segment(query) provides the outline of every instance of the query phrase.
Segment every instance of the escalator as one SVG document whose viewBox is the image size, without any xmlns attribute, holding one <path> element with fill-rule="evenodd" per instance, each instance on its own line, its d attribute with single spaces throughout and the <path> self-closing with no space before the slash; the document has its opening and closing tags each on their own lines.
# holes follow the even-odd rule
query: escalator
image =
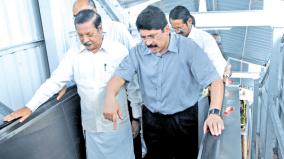
<svg viewBox="0 0 284 159">
<path fill-rule="evenodd" d="M 3 117 L 11 113 L 13 111 L 1 102 L 0 103 L 0 130 L 9 124 L 8 122 L 4 122 L 3 119 Z"/>
<path fill-rule="evenodd" d="M 85 147 L 80 115 L 80 97 L 77 95 L 76 86 L 68 90 L 63 99 L 59 102 L 53 97 L 36 110 L 27 120 L 21 123 L 17 120 L 8 123 L 2 121 L 3 117 L 11 112 L 5 105 L 1 104 L 0 109 L 1 118 L 0 125 L 0 158 L 3 159 L 57 159 L 78 159 L 85 158 Z"/>
<path fill-rule="evenodd" d="M 32 116 L 22 123 L 17 120 L 10 123 L 0 121 L 0 159 L 40 159 L 53 159 L 57 158 L 64 159 L 78 159 L 85 158 L 85 152 L 84 141 L 81 124 L 80 111 L 80 99 L 74 87 L 70 89 L 59 103 L 54 97 L 44 104 L 33 113 Z M 222 115 L 224 121 L 225 129 L 220 137 L 213 136 L 209 133 L 203 136 L 201 125 L 200 141 L 198 159 L 240 159 L 242 154 L 241 149 L 240 107 L 239 96 L 239 86 L 230 85 L 225 87 L 225 94 L 223 102 Z M 0 115 L 1 119 L 12 111 L 1 103 L 0 108 Z M 204 100 L 199 100 L 199 108 L 206 109 L 208 110 L 208 101 Z M 200 119 L 199 122 L 202 126 L 207 115 L 206 111 L 198 111 L 204 114 L 199 114 Z"/>
<path fill-rule="evenodd" d="M 198 159 L 242 159 L 241 140 L 240 114 L 239 88 L 239 87 L 235 85 L 226 85 L 225 88 L 225 93 L 223 101 L 222 116 L 224 123 L 225 128 L 221 135 L 217 137 L 212 135 L 208 133 L 202 136 L 200 143 L 199 150 Z M 204 99 L 199 102 L 199 108 L 204 109 L 202 110 L 208 109 L 209 105 L 204 102 Z M 199 121 L 199 125 L 203 125 L 202 119 L 203 121 L 207 115 L 206 113 L 199 113 L 200 120 Z M 199 131 L 203 132 L 202 131 L 199 126 Z"/>
</svg>

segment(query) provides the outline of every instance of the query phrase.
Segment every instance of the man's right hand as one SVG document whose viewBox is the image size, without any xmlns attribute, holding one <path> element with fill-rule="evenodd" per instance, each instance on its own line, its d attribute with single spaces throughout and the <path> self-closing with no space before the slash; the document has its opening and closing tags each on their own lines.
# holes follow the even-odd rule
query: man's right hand
<svg viewBox="0 0 284 159">
<path fill-rule="evenodd" d="M 5 116 L 3 120 L 5 121 L 9 121 L 8 122 L 18 118 L 20 118 L 20 122 L 22 122 L 28 118 L 32 113 L 32 112 L 29 108 L 25 107 L 24 107 L 22 108 L 21 108 L 18 110 L 14 112 L 13 112 L 10 114 L 6 116 Z"/>
<path fill-rule="evenodd" d="M 103 114 L 105 119 L 112 121 L 114 126 L 114 129 L 118 128 L 117 127 L 118 118 L 122 119 L 122 113 L 118 104 L 116 101 L 115 97 L 113 97 L 107 96 L 105 99 L 104 109 Z"/>
<path fill-rule="evenodd" d="M 59 100 L 63 97 L 67 90 L 67 86 L 64 86 L 59 92 L 57 98 L 55 99 Z"/>
</svg>

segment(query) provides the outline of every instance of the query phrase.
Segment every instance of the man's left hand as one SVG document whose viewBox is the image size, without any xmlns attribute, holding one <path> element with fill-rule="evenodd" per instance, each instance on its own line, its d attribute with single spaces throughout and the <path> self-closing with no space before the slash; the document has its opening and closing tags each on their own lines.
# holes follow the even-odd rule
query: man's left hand
<svg viewBox="0 0 284 159">
<path fill-rule="evenodd" d="M 221 135 L 221 134 L 224 129 L 224 124 L 223 120 L 219 115 L 215 114 L 210 114 L 205 121 L 204 126 L 204 133 L 207 133 L 208 127 L 212 135 L 218 136 Z"/>
</svg>

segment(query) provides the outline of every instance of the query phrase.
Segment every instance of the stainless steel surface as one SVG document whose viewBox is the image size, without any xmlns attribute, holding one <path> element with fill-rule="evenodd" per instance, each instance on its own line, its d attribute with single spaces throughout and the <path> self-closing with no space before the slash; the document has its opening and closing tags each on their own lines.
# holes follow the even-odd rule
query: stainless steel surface
<svg viewBox="0 0 284 159">
<path fill-rule="evenodd" d="M 208 133 L 203 136 L 200 147 L 199 152 L 198 159 L 242 159 L 241 143 L 241 139 L 240 118 L 240 110 L 239 85 L 229 85 L 225 87 L 225 95 L 223 101 L 222 114 L 225 128 L 221 136 L 216 137 Z M 200 117 L 203 118 L 205 117 Z"/>
<path fill-rule="evenodd" d="M 53 98 L 45 103 L 31 115 L 28 119 L 23 122 L 16 120 L 12 123 L 1 129 L 0 130 L 0 159 L 5 159 L 79 159 L 85 158 L 85 150 L 82 126 L 81 127 L 80 106 L 80 99 L 75 88 L 68 90 L 64 97 L 59 101 Z"/>
<path fill-rule="evenodd" d="M 39 86 L 49 75 L 49 69 L 47 63 L 46 53 L 44 40 L 41 24 L 40 14 L 37 0 L 1 0 L 0 11 L 0 51 L 0 99 L 4 104 L 9 106 L 13 110 L 23 106 L 30 98 Z"/>
<path fill-rule="evenodd" d="M 73 23 L 73 19 L 72 8 L 74 0 L 59 0 L 61 1 L 55 0 L 38 0 L 43 31 L 45 39 L 48 61 L 50 72 L 54 71 L 54 70 L 63 56 L 67 51 L 70 46 L 69 34 L 68 33 L 75 30 Z"/>
<path fill-rule="evenodd" d="M 35 41 L 42 40 L 43 38 L 41 23 L 38 7 L 37 0 L 1 0 L 0 11 L 0 20 L 1 18 L 0 25 L 0 50 L 4 48 L 21 44 L 26 43 L 34 42 Z"/>
<path fill-rule="evenodd" d="M 220 147 L 219 154 L 220 152 L 218 159 L 229 159 L 227 158 L 234 159 L 241 159 L 242 157 L 241 142 L 240 113 L 239 86 L 237 85 L 228 85 L 230 86 L 226 86 L 225 93 L 225 97 L 223 101 L 223 116 L 225 129 L 224 130 L 220 140 Z M 229 114 L 226 117 L 224 114 L 226 109 L 230 108 L 229 107 L 233 108 L 234 111 Z M 226 96 L 226 94 L 228 91 L 230 95 Z"/>
<path fill-rule="evenodd" d="M 45 80 L 49 75 L 47 60 L 45 52 L 45 48 L 44 44 L 40 44 L 35 45 L 31 48 L 24 50 L 18 50 L 2 56 L 0 56 L 0 88 L 1 92 L 0 95 L 0 99 L 4 104 L 9 106 L 13 111 L 25 105 L 39 87 Z"/>
<path fill-rule="evenodd" d="M 255 97 L 252 122 L 257 126 L 252 126 L 253 135 L 251 151 L 252 151 L 251 159 L 257 158 L 274 159 L 276 158 L 283 159 L 284 151 L 284 133 L 283 122 L 284 124 L 283 115 L 284 112 L 282 108 L 283 102 L 283 77 L 284 73 L 283 70 L 284 50 L 280 51 L 281 45 L 281 41 L 283 29 L 279 28 L 273 30 L 273 48 L 270 60 L 270 64 L 262 79 L 254 86 L 258 89 L 255 92 Z"/>
</svg>

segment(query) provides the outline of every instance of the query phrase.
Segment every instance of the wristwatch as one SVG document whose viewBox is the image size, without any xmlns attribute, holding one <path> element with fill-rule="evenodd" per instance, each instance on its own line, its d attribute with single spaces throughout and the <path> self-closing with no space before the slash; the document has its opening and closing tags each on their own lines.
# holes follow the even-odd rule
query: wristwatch
<svg viewBox="0 0 284 159">
<path fill-rule="evenodd" d="M 212 108 L 214 109 L 210 109 L 208 113 L 208 115 L 213 114 L 215 114 L 221 116 L 221 110 L 216 108 Z"/>
</svg>

